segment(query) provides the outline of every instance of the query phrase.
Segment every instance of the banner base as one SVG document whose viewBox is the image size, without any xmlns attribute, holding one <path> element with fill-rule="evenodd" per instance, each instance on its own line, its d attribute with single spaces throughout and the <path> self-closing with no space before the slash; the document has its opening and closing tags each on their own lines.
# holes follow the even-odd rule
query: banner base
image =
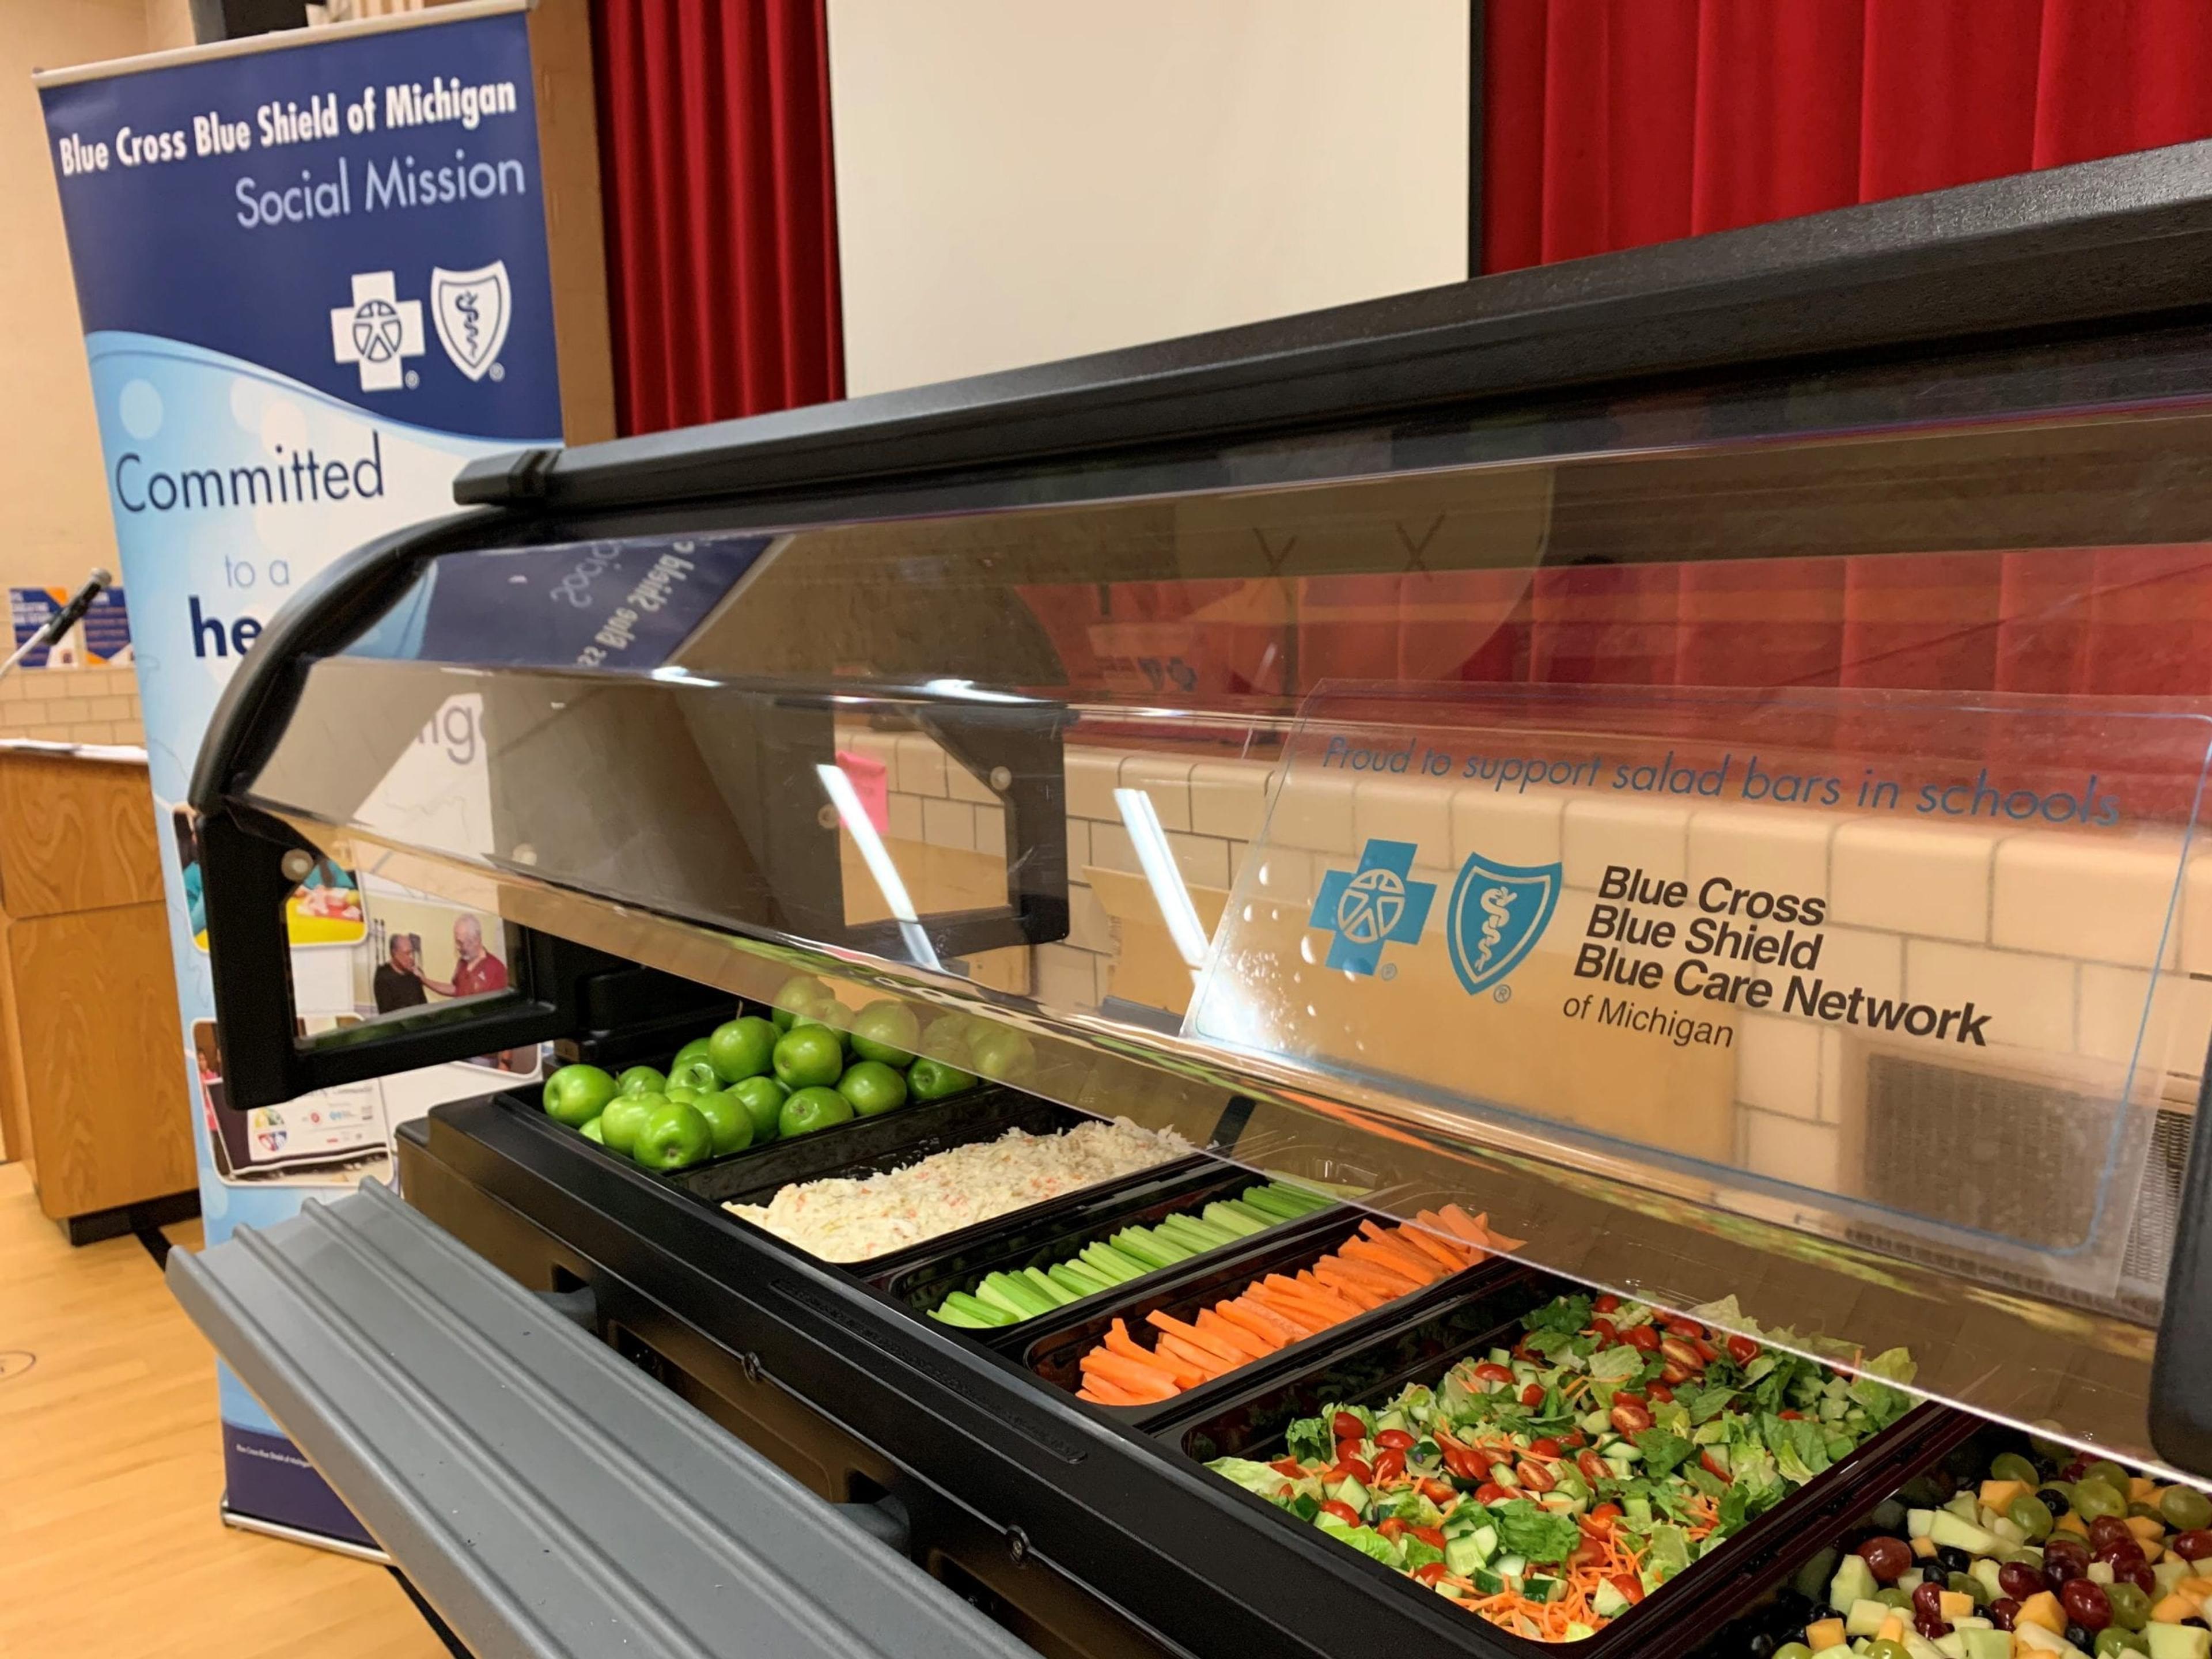
<svg viewBox="0 0 2212 1659">
<path fill-rule="evenodd" d="M 232 1509 L 226 1493 L 218 1504 L 220 1518 L 226 1526 L 276 1538 L 387 1567 L 392 1565 L 390 1557 L 380 1548 L 337 1538 L 262 1518 Z"/>
</svg>

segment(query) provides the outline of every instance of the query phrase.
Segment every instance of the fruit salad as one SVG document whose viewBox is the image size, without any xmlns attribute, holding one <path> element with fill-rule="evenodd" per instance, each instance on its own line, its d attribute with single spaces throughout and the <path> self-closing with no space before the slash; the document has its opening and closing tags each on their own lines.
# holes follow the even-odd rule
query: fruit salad
<svg viewBox="0 0 2212 1659">
<path fill-rule="evenodd" d="M 1995 1455 L 1980 1481 L 1923 1476 L 1874 1513 L 1871 1527 L 1842 1553 L 1817 1558 L 1748 1639 L 1753 1659 L 2017 1659 L 2026 1656 L 2212 1659 L 2206 1612 L 2212 1593 L 2212 1498 L 2190 1486 L 2161 1484 L 2112 1463 L 2040 1443 Z"/>
<path fill-rule="evenodd" d="M 1409 1386 L 1379 1407 L 1340 1404 L 1291 1425 L 1285 1455 L 1270 1463 L 1223 1457 L 1207 1466 L 1351 1547 L 1517 1634 L 1540 1640 L 1573 1640 L 1593 1634 L 1901 1415 L 1911 1401 L 1893 1382 L 1911 1381 L 1912 1364 L 1901 1349 L 1866 1362 L 1856 1377 L 1630 1300 L 1575 1293 L 1528 1314 L 1516 1344 L 1462 1359 L 1435 1387 Z"/>
</svg>

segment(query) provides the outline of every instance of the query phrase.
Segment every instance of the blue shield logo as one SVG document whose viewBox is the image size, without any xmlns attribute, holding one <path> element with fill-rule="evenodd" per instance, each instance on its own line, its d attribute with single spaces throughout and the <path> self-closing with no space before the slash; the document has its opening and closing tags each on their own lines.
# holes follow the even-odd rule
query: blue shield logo
<svg viewBox="0 0 2212 1659">
<path fill-rule="evenodd" d="M 1509 975 L 1534 947 L 1554 911 L 1563 884 L 1563 867 L 1558 861 L 1540 867 L 1499 865 L 1477 854 L 1469 855 L 1455 881 L 1450 900 L 1448 932 L 1452 962 L 1461 982 L 1470 995 L 1481 993 Z"/>
<path fill-rule="evenodd" d="M 1308 926 L 1334 933 L 1324 965 L 1359 975 L 1376 975 L 1385 944 L 1415 944 L 1420 937 L 1436 891 L 1436 884 L 1410 879 L 1409 874 L 1417 849 L 1413 842 L 1369 840 L 1354 872 L 1328 871 L 1325 875 Z"/>
</svg>

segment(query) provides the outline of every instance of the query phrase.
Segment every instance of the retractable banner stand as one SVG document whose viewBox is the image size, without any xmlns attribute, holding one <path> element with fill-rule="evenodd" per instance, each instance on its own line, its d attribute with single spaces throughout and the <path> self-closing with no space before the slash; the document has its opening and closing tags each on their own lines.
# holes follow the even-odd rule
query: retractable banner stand
<svg viewBox="0 0 2212 1659">
<path fill-rule="evenodd" d="M 40 90 L 77 288 L 131 617 L 174 942 L 184 1050 L 191 1079 L 207 1239 L 289 1218 L 307 1196 L 387 1172 L 398 1122 L 540 1064 L 535 1049 L 355 1085 L 274 1108 L 241 1113 L 225 1101 L 191 824 L 181 806 L 217 696 L 276 609 L 330 562 L 377 535 L 452 508 L 451 480 L 471 459 L 562 437 L 546 232 L 527 24 L 519 0 L 283 35 L 40 76 Z M 504 984 L 501 931 L 483 918 L 328 860 L 306 872 L 289 905 L 296 995 L 310 1030 Z M 221 1386 L 230 1516 L 362 1546 L 372 1540 L 227 1370 Z M 451 799 L 457 773 L 481 768 L 471 707 L 458 697 L 425 727 L 413 770 L 392 784 Z"/>
</svg>

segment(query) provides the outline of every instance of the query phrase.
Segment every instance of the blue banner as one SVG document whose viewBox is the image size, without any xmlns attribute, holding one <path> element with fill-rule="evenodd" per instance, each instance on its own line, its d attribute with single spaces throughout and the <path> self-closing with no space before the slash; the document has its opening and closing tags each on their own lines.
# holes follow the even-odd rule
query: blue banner
<svg viewBox="0 0 2212 1659">
<path fill-rule="evenodd" d="M 40 90 L 86 337 L 130 617 L 167 889 L 209 1243 L 290 1216 L 305 1194 L 389 1172 L 392 1131 L 437 1101 L 483 1092 L 538 1066 L 534 1050 L 369 1083 L 250 1113 L 228 1104 L 207 969 L 196 845 L 180 803 L 221 688 L 289 593 L 352 546 L 452 507 L 451 480 L 471 459 L 562 437 L 550 274 L 528 33 L 520 4 L 511 10 L 289 33 L 243 53 L 229 48 L 41 79 Z M 502 975 L 496 921 L 327 865 L 311 874 L 289 905 L 295 994 L 312 1029 L 373 1016 L 396 995 L 414 1003 Z M 227 1370 L 221 1387 L 229 1507 L 237 1515 L 361 1542 L 362 1533 Z M 473 712 L 457 706 L 427 726 L 420 766 L 471 765 L 475 745 L 452 741 Z"/>
</svg>

